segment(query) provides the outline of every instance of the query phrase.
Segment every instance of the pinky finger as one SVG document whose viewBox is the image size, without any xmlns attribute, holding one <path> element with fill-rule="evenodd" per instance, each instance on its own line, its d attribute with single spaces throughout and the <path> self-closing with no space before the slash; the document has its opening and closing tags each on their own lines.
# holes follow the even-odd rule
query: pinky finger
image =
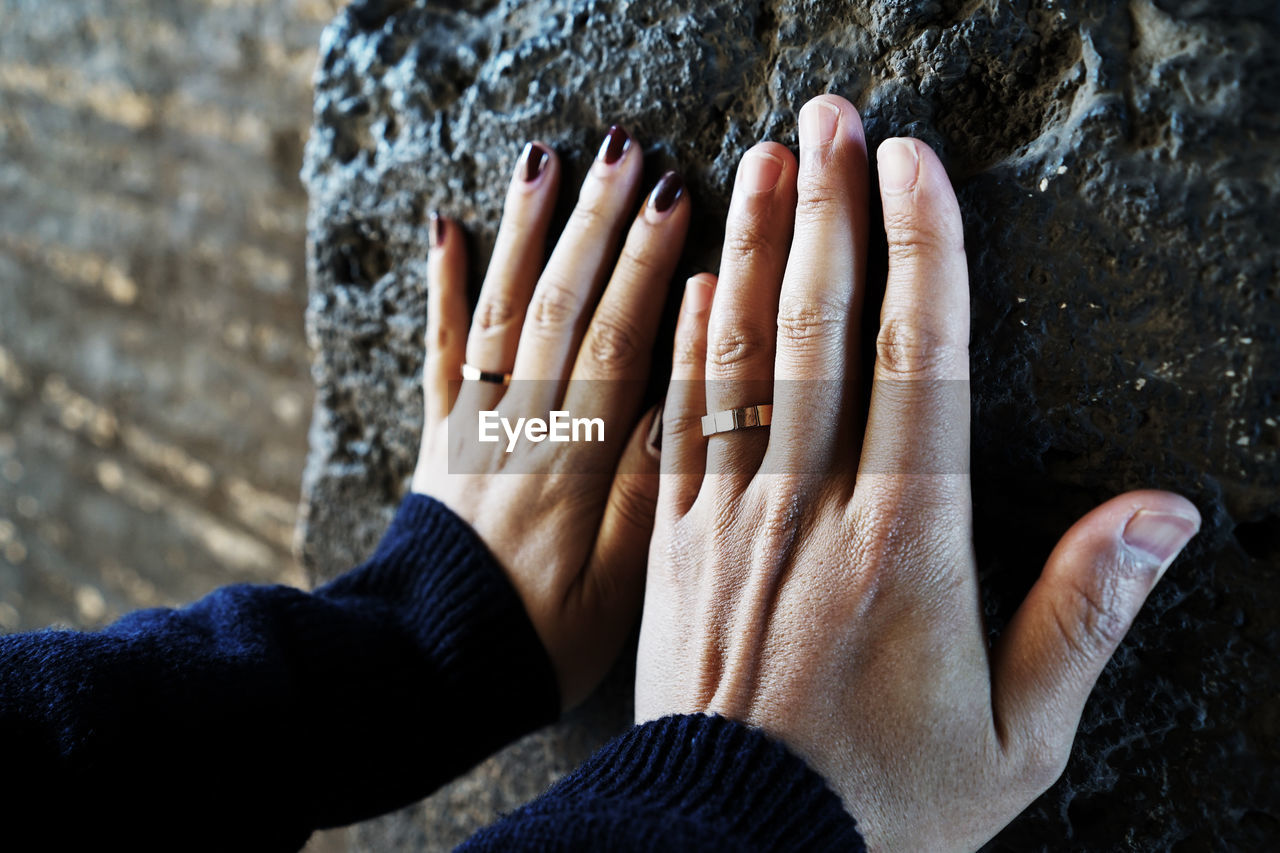
<svg viewBox="0 0 1280 853">
<path fill-rule="evenodd" d="M 466 298 L 466 254 L 462 231 L 457 224 L 433 212 L 430 225 L 430 247 L 427 266 L 428 301 L 425 345 L 426 353 L 424 372 L 424 404 L 427 423 L 436 423 L 445 419 L 452 407 L 459 385 L 465 350 L 468 321 Z"/>
<path fill-rule="evenodd" d="M 662 464 L 661 500 L 669 501 L 679 515 L 687 512 L 698 495 L 706 467 L 706 442 L 701 433 L 701 418 L 706 412 L 705 367 L 709 314 L 717 277 L 710 273 L 700 273 L 687 281 L 675 336 L 672 375 L 663 413 Z"/>
</svg>

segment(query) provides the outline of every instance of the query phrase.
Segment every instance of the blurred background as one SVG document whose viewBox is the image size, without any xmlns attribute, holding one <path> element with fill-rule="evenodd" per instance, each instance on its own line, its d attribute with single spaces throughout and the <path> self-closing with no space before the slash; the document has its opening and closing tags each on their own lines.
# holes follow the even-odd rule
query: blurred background
<svg viewBox="0 0 1280 853">
<path fill-rule="evenodd" d="M 0 633 L 50 625 L 96 627 L 133 608 L 186 602 L 219 585 L 238 581 L 304 583 L 291 547 L 313 395 L 304 332 L 306 199 L 298 177 L 311 110 L 311 79 L 321 29 L 342 3 L 335 0 L 0 0 Z"/>
</svg>

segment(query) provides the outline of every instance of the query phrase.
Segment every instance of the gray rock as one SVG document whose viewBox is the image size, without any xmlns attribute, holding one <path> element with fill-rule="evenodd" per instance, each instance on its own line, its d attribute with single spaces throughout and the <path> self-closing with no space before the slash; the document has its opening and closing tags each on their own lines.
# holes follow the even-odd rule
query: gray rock
<svg viewBox="0 0 1280 853">
<path fill-rule="evenodd" d="M 610 122 L 623 121 L 645 145 L 648 179 L 673 166 L 685 174 L 699 211 L 681 273 L 716 267 L 733 168 L 746 146 L 765 137 L 795 145 L 794 114 L 814 94 L 835 90 L 860 106 L 872 146 L 887 135 L 916 134 L 940 151 L 959 190 L 967 227 L 973 290 L 974 480 L 979 549 L 992 631 L 1006 622 L 1059 535 L 1087 508 L 1124 489 L 1147 485 L 1188 494 L 1205 514 L 1204 532 L 1156 591 L 1093 695 L 1064 778 L 992 843 L 988 849 L 1244 850 L 1280 836 L 1280 593 L 1280 456 L 1276 223 L 1280 8 L 1269 0 L 1136 0 L 1132 3 L 873 0 L 867 3 L 577 0 L 429 3 L 354 2 L 325 32 L 305 176 L 311 195 L 309 328 L 318 398 L 306 487 L 305 558 L 321 577 L 348 567 L 371 549 L 406 485 L 418 445 L 427 213 L 437 207 L 465 224 L 473 238 L 476 282 L 492 244 L 509 173 L 525 140 L 543 138 L 560 152 L 573 187 Z M 414 809 L 359 828 L 357 845 L 378 850 L 444 849 L 496 814 L 535 794 L 628 719 L 625 672 L 601 698 L 563 723 L 517 744 Z"/>
</svg>

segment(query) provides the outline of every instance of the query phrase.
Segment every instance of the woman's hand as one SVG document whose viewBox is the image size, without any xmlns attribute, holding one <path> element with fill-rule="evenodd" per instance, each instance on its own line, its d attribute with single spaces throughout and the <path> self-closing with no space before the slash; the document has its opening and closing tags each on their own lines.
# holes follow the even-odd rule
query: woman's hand
<svg viewBox="0 0 1280 853">
<path fill-rule="evenodd" d="M 877 151 L 889 262 L 869 411 L 862 413 L 857 353 L 868 231 L 868 165 L 860 118 L 848 101 L 829 95 L 812 100 L 800 113 L 800 162 L 784 147 L 766 142 L 747 152 L 738 170 L 719 280 L 701 275 L 688 283 L 677 331 L 674 374 L 666 402 L 661 487 L 645 600 L 637 674 L 637 720 L 677 713 L 714 712 L 767 730 L 794 748 L 835 787 L 874 850 L 976 849 L 1061 775 L 1085 699 L 1149 591 L 1199 525 L 1198 512 L 1180 496 L 1152 491 L 1127 493 L 1092 511 L 1066 534 L 995 649 L 984 637 L 972 537 L 969 465 L 968 291 L 960 212 L 944 168 L 927 146 L 910 139 L 888 140 Z M 772 402 L 772 425 L 702 436 L 702 414 Z"/>
<path fill-rule="evenodd" d="M 424 433 L 412 490 L 439 499 L 472 525 L 499 561 L 523 602 L 558 674 L 563 708 L 582 700 L 611 666 L 638 613 L 657 486 L 657 450 L 649 439 L 655 415 L 637 419 L 660 313 L 687 229 L 691 210 L 678 175 L 665 174 L 632 219 L 642 174 L 642 149 L 616 126 L 602 144 L 567 226 L 543 270 L 544 248 L 561 172 L 554 152 L 537 142 L 526 147 L 510 186 L 493 256 L 467 335 L 465 244 L 457 225 L 441 218 L 434 223 L 428 271 L 429 290 Z M 604 441 L 558 443 L 517 440 L 509 453 L 509 437 L 497 426 L 498 442 L 478 443 L 477 419 L 482 411 L 493 411 L 513 425 L 519 417 L 547 419 L 552 410 L 603 421 Z M 464 362 L 491 374 L 510 374 L 510 384 L 474 379 L 461 382 Z"/>
</svg>

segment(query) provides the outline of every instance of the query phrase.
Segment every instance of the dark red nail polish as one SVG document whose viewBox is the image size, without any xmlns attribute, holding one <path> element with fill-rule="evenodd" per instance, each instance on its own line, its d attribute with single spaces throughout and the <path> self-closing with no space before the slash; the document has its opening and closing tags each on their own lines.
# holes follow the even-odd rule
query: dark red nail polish
<svg viewBox="0 0 1280 853">
<path fill-rule="evenodd" d="M 436 211 L 430 212 L 430 248 L 437 249 L 444 245 L 446 233 L 446 223 L 443 217 Z"/>
<path fill-rule="evenodd" d="M 524 170 L 524 181 L 531 183 L 537 180 L 542 173 L 551 155 L 550 151 L 539 143 L 527 143 L 523 154 Z"/>
<path fill-rule="evenodd" d="M 625 154 L 631 143 L 631 139 L 628 133 L 618 125 L 612 125 L 609 130 L 598 152 L 598 158 L 607 164 L 613 164 L 619 161 Z"/>
<path fill-rule="evenodd" d="M 684 190 L 684 182 L 680 175 L 672 170 L 663 175 L 651 193 L 650 203 L 656 212 L 663 213 L 672 208 L 683 194 Z"/>
</svg>

